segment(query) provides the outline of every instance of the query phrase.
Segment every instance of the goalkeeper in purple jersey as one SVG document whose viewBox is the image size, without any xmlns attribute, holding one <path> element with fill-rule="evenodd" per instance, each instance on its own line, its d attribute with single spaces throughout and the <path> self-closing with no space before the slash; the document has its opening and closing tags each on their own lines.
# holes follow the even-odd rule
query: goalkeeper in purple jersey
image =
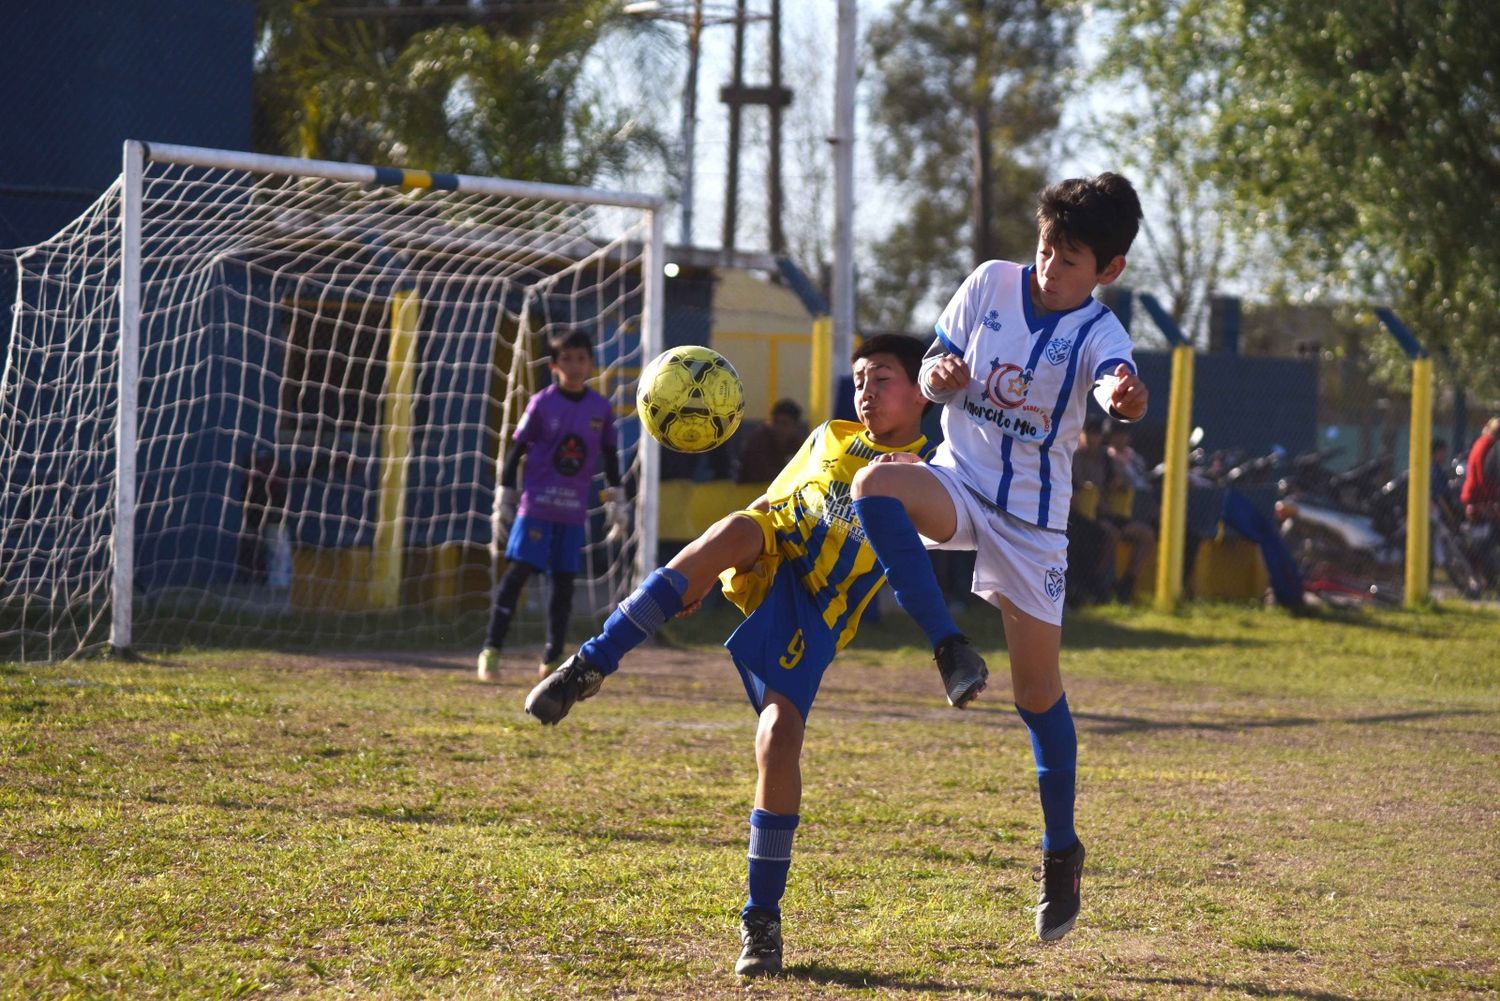
<svg viewBox="0 0 1500 1001">
<path fill-rule="evenodd" d="M 507 568 L 495 590 L 485 645 L 478 658 L 479 679 L 491 680 L 498 671 L 500 653 L 525 583 L 533 573 L 546 573 L 550 581 L 546 643 L 538 673 L 545 677 L 560 661 L 572 607 L 574 580 L 581 567 L 592 480 L 601 460 L 608 487 L 605 491 L 606 520 L 613 530 L 623 531 L 627 515 L 621 481 L 612 403 L 585 384 L 594 371 L 593 346 L 586 332 L 574 331 L 549 339 L 549 368 L 555 383 L 531 397 L 515 433 L 500 476 L 500 498 L 494 528 L 495 543 L 505 536 Z"/>
</svg>

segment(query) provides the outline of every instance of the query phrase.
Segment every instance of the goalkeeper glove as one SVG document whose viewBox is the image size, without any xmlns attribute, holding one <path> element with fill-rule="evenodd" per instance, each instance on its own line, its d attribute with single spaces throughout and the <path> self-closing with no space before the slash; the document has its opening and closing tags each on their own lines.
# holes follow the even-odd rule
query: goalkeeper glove
<svg viewBox="0 0 1500 1001">
<path fill-rule="evenodd" d="M 606 542 L 617 542 L 623 539 L 628 531 L 628 510 L 623 487 L 613 486 L 603 490 L 605 520 L 609 527 Z"/>
<path fill-rule="evenodd" d="M 492 534 L 493 546 L 498 549 L 503 546 L 517 515 L 517 511 L 520 499 L 520 491 L 513 487 L 500 487 L 499 501 L 492 518 Z"/>
</svg>

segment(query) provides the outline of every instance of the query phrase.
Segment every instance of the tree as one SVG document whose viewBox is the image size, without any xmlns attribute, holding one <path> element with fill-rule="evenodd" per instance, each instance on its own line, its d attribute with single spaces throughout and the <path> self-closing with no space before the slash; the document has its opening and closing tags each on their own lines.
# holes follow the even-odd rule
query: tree
<svg viewBox="0 0 1500 1001">
<path fill-rule="evenodd" d="M 1204 107 L 1205 169 L 1219 180 L 1243 211 L 1230 218 L 1246 241 L 1267 240 L 1281 253 L 1276 275 L 1308 299 L 1352 295 L 1395 308 L 1434 354 L 1447 357 L 1480 393 L 1500 394 L 1500 354 L 1493 350 L 1500 296 L 1492 271 L 1500 249 L 1500 93 L 1500 7 L 1463 0 L 1337 0 L 1326 5 L 1277 0 L 1103 0 L 1122 17 L 1109 54 L 1118 70 L 1141 66 L 1154 97 L 1170 101 L 1186 87 L 1199 86 L 1215 96 Z M 1373 335 L 1368 344 L 1389 361 L 1396 353 L 1390 339 Z"/>
<path fill-rule="evenodd" d="M 627 105 L 585 72 L 587 60 L 611 31 L 643 29 L 644 22 L 623 16 L 610 0 L 562 0 L 549 4 L 476 3 L 435 9 L 421 0 L 396 0 L 376 5 L 364 0 L 259 0 L 256 75 L 255 140 L 259 151 L 363 162 L 409 164 L 437 170 L 579 184 L 622 175 L 635 158 L 661 154 L 665 147 L 645 108 Z"/>
<path fill-rule="evenodd" d="M 874 159 L 878 170 L 902 191 L 906 212 L 873 248 L 861 316 L 875 326 L 906 328 L 931 289 L 955 287 L 978 262 L 1000 256 L 1028 260 L 1035 248 L 1034 195 L 1049 179 L 1037 163 L 1041 142 L 1058 124 L 1071 45 L 1077 24 L 1076 10 L 1039 0 L 900 0 L 868 29 L 868 43 L 877 75 L 872 115 Z"/>
<path fill-rule="evenodd" d="M 1169 315 L 1190 338 L 1206 343 L 1210 299 L 1251 253 L 1236 242 L 1230 221 L 1239 207 L 1221 181 L 1211 153 L 1213 120 L 1204 110 L 1222 104 L 1222 85 L 1217 76 L 1186 72 L 1190 67 L 1141 60 L 1136 36 L 1118 37 L 1110 24 L 1099 34 L 1115 39 L 1104 59 L 1087 76 L 1115 98 L 1107 111 L 1093 113 L 1086 132 L 1107 154 L 1113 167 L 1131 177 L 1148 208 L 1138 238 L 1132 250 L 1125 284 L 1158 292 Z M 1176 37 L 1176 44 L 1194 44 L 1193 39 Z"/>
</svg>

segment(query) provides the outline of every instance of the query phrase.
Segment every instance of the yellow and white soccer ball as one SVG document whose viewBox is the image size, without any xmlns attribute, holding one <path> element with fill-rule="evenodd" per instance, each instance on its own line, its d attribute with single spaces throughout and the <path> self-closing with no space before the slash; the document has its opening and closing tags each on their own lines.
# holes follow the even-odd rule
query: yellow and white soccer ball
<svg viewBox="0 0 1500 1001">
<path fill-rule="evenodd" d="M 659 442 L 670 449 L 687 453 L 704 452 L 726 442 L 740 425 L 744 408 L 743 384 L 732 364 L 715 350 L 700 346 L 682 346 L 667 350 L 648 363 L 642 371 L 638 386 L 637 407 L 643 427 Z"/>
</svg>

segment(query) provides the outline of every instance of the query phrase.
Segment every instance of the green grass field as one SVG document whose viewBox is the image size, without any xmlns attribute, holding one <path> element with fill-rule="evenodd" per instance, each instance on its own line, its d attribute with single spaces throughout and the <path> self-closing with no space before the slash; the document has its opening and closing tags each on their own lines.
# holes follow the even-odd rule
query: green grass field
<svg viewBox="0 0 1500 1001">
<path fill-rule="evenodd" d="M 501 684 L 475 682 L 471 651 L 343 656 L 211 651 L 47 666 L 0 665 L 0 994 L 5 997 L 880 998 L 1470 998 L 1500 992 L 1500 611 L 1465 609 L 1300 619 L 1260 609 L 1199 607 L 1175 616 L 1121 609 L 1075 617 L 1066 628 L 1064 671 L 1080 734 L 1079 827 L 1089 849 L 1082 918 L 1064 942 L 1044 947 L 1031 934 L 1039 819 L 1028 740 L 999 682 L 967 713 L 947 709 L 932 665 L 906 620 L 873 625 L 830 672 L 807 733 L 804 806 L 786 907 L 788 977 L 745 987 L 732 975 L 752 785 L 754 719 L 717 639 L 732 621 L 721 610 L 672 626 L 670 644 L 646 648 L 557 729 L 543 729 L 520 712 L 534 659 L 521 650 Z M 981 612 L 966 623 L 998 666 L 1005 662 L 994 618 Z"/>
</svg>

